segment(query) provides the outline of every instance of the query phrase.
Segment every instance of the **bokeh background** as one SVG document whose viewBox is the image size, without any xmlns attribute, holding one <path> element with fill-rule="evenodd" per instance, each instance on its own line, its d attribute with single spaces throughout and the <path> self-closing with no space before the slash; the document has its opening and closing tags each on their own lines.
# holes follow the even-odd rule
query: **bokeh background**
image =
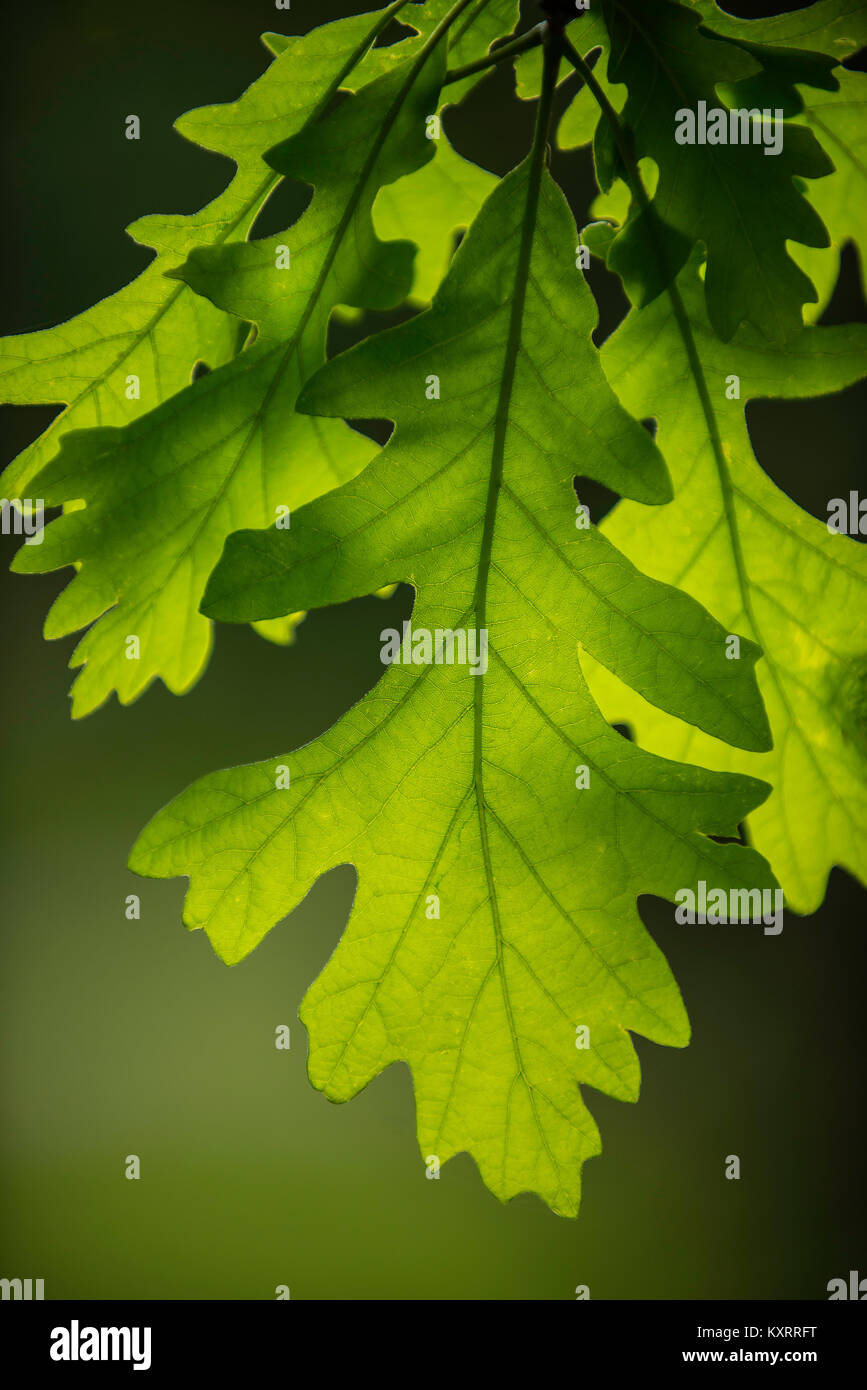
<svg viewBox="0 0 867 1390">
<path fill-rule="evenodd" d="M 603 1135 L 604 1155 L 586 1165 L 582 1215 L 574 1222 L 555 1217 L 531 1195 L 501 1207 L 463 1154 L 429 1182 L 417 1150 L 409 1072 L 395 1065 L 349 1105 L 332 1106 L 305 1080 L 306 1036 L 295 1014 L 305 990 L 335 948 L 352 902 L 353 870 L 332 872 L 243 965 L 227 970 L 202 936 L 179 925 L 184 883 L 136 880 L 124 867 L 131 841 L 153 812 L 196 777 L 216 768 L 281 753 L 316 736 L 376 681 L 384 604 L 373 598 L 310 616 L 291 650 L 269 646 L 247 628 L 220 628 L 207 677 L 183 700 L 157 686 L 125 711 L 115 701 L 76 725 L 68 719 L 66 662 L 75 639 L 44 644 L 40 623 L 67 576 L 17 577 L 4 572 L 18 542 L 4 537 L 2 731 L 2 1158 L 0 1162 L 0 1275 L 44 1278 L 47 1298 L 271 1298 L 280 1283 L 301 1299 L 571 1299 L 580 1283 L 597 1299 L 825 1298 L 828 1279 L 867 1267 L 863 1173 L 864 892 L 836 871 L 822 910 L 806 920 L 789 916 L 783 935 L 676 928 L 662 905 L 647 900 L 643 915 L 681 984 L 695 1031 L 691 1047 L 679 1052 L 636 1039 L 644 1076 L 641 1102 L 631 1107 L 586 1090 Z M 266 66 L 260 31 L 296 32 L 367 7 L 347 0 L 294 0 L 289 12 L 245 0 L 155 0 L 121 7 L 112 0 L 48 0 L 5 8 L 2 54 L 5 119 L 2 333 L 27 331 L 69 318 L 133 278 L 150 258 L 122 229 L 144 212 L 196 210 L 226 183 L 231 166 L 174 135 L 171 120 L 191 106 L 234 99 Z M 826 520 L 826 500 L 859 485 L 864 387 L 826 401 L 751 406 L 750 423 L 761 464 L 809 511 Z M 527 151 L 534 111 L 515 101 L 507 75 L 489 77 L 444 124 L 461 151 L 502 174 Z M 47 424 L 51 410 L 6 408 L 2 413 L 4 462 Z M 592 195 L 588 155 L 554 156 L 580 224 Z M 851 252 L 828 319 L 865 318 Z M 593 271 L 607 329 L 623 309 L 617 286 Z M 259 225 L 262 235 L 286 224 L 299 198 L 290 187 Z M 142 118 L 142 141 L 126 142 L 122 118 L 132 111 Z M 403 591 L 387 602 L 390 626 L 410 611 Z M 291 1052 L 274 1049 L 275 1025 L 291 1026 Z M 141 894 L 141 921 L 125 920 L 124 897 Z M 741 1156 L 741 1181 L 724 1180 L 725 1155 Z M 142 1179 L 125 1180 L 124 1158 L 140 1155 Z M 770 13 L 774 5 L 730 4 L 737 14 Z"/>
</svg>

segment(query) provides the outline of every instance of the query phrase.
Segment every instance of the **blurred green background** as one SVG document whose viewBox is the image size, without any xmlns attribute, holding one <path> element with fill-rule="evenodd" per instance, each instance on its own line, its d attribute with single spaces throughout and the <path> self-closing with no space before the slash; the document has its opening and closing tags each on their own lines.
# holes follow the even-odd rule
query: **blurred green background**
<svg viewBox="0 0 867 1390">
<path fill-rule="evenodd" d="M 636 1040 L 645 1078 L 635 1107 L 586 1091 L 603 1136 L 604 1154 L 585 1167 L 583 1210 L 576 1223 L 557 1218 L 530 1195 L 500 1207 L 463 1154 L 429 1182 L 415 1142 L 413 1101 L 407 1069 L 396 1065 L 347 1106 L 331 1106 L 305 1079 L 306 1038 L 295 1010 L 337 942 L 353 899 L 352 869 L 331 873 L 243 965 L 228 970 L 179 922 L 184 883 L 137 880 L 123 867 L 133 838 L 153 812 L 200 774 L 285 751 L 316 736 L 372 685 L 380 672 L 377 636 L 387 612 L 374 598 L 310 616 L 292 649 L 271 648 L 248 629 L 220 628 L 207 677 L 183 700 L 155 686 L 131 709 L 112 703 L 78 725 L 68 720 L 66 660 L 76 641 L 42 642 L 41 619 L 66 576 L 18 577 L 4 572 L 17 543 L 3 537 L 2 842 L 2 1159 L 0 1163 L 0 1275 L 44 1278 L 47 1298 L 270 1298 L 285 1283 L 295 1299 L 570 1299 L 580 1283 L 596 1298 L 825 1298 L 828 1279 L 867 1267 L 862 1179 L 863 891 L 835 872 L 824 908 L 809 920 L 788 917 L 784 934 L 674 927 L 669 909 L 648 900 L 644 916 L 683 987 L 695 1038 L 683 1053 Z M 3 52 L 6 138 L 2 332 L 22 332 L 66 319 L 131 279 L 149 259 L 121 230 L 141 213 L 198 208 L 226 183 L 229 164 L 182 141 L 170 124 L 183 109 L 234 98 L 266 66 L 259 31 L 299 32 L 365 5 L 296 0 L 288 13 L 266 3 L 188 0 L 120 6 L 108 0 L 6 8 Z M 800 503 L 825 520 L 827 499 L 858 485 L 864 389 L 827 401 L 751 407 L 750 422 L 762 464 Z M 462 151 L 502 173 L 526 151 L 532 120 L 502 73 L 485 81 L 445 125 Z M 51 410 L 4 409 L 4 462 L 47 423 Z M 554 158 L 580 221 L 592 194 L 586 153 Z M 850 255 L 830 318 L 865 317 Z M 620 294 L 595 271 L 606 326 L 617 320 Z M 388 600 L 389 626 L 409 612 L 406 592 Z M 141 116 L 142 141 L 124 140 L 123 117 Z M 141 921 L 125 920 L 124 897 L 141 894 Z M 291 1052 L 274 1049 L 276 1025 L 292 1027 Z M 741 1156 L 742 1180 L 724 1180 L 725 1156 Z M 140 1155 L 141 1181 L 125 1180 L 124 1159 Z M 269 211 L 266 231 L 281 226 L 279 207 Z"/>
</svg>

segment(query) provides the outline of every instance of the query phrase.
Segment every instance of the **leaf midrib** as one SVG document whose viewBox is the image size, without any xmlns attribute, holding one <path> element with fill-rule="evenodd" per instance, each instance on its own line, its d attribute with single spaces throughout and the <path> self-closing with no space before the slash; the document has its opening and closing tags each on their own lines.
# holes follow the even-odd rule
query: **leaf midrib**
<svg viewBox="0 0 867 1390">
<path fill-rule="evenodd" d="M 473 604 L 476 626 L 486 630 L 487 591 L 498 502 L 502 484 L 506 441 L 521 337 L 542 182 L 549 124 L 560 59 L 559 52 L 548 46 L 545 52 L 545 68 L 528 171 L 527 193 L 521 227 L 521 238 L 515 270 L 514 289 L 495 421 L 489 481 Z M 479 677 L 474 692 L 473 775 L 483 862 L 494 932 L 497 967 L 518 1077 L 524 1082 L 537 1130 L 555 1174 L 560 1170 L 552 1151 L 537 1109 L 535 1095 L 524 1064 L 506 978 L 503 933 L 493 869 L 483 777 L 484 705 L 484 676 Z M 503 1171 L 506 1166 L 507 1125 L 504 1131 Z"/>
</svg>

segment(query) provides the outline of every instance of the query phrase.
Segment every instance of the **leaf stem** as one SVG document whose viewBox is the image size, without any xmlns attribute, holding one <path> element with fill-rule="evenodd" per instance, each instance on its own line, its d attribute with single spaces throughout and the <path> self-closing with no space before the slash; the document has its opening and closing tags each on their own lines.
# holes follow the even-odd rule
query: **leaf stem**
<svg viewBox="0 0 867 1390">
<path fill-rule="evenodd" d="M 489 484 L 474 607 L 479 625 L 485 627 L 486 588 L 491 556 L 497 499 L 502 480 L 505 445 L 518 353 L 543 171 L 545 163 L 552 106 L 561 54 L 561 36 L 549 28 L 546 41 L 543 80 L 530 156 L 526 202 L 516 269 L 505 357 L 494 429 L 493 460 Z"/>
<path fill-rule="evenodd" d="M 551 113 L 562 51 L 561 33 L 550 25 L 545 37 L 543 80 L 529 162 L 528 179 L 502 375 L 496 410 L 490 474 L 473 604 L 475 621 L 479 629 L 487 629 L 486 602 L 498 501 L 502 484 L 507 433 L 522 331 L 522 326 L 543 175 L 546 161 Z M 535 1099 L 527 1081 L 506 976 L 503 935 L 488 823 L 489 809 L 484 792 L 484 685 L 486 677 L 477 680 L 473 694 L 473 779 L 481 845 L 496 951 L 496 964 L 518 1072 L 526 1084 L 535 1115 Z"/>
<path fill-rule="evenodd" d="M 548 21 L 542 21 L 526 33 L 498 48 L 488 55 L 447 72 L 443 85 L 448 85 L 509 60 L 518 55 L 535 47 L 544 42 L 548 29 Z"/>
</svg>

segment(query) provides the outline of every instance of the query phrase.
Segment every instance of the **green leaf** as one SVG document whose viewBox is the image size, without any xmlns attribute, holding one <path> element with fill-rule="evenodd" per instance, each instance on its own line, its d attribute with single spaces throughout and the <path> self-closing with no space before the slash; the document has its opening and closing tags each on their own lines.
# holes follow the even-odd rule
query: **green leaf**
<svg viewBox="0 0 867 1390">
<path fill-rule="evenodd" d="M 827 231 L 792 178 L 817 179 L 834 167 L 809 129 L 786 122 L 782 150 L 768 157 L 762 144 L 678 144 L 675 137 L 677 111 L 696 110 L 700 100 L 710 109 L 722 107 L 719 84 L 736 83 L 759 69 L 754 59 L 737 46 L 702 32 L 697 13 L 671 0 L 655 0 L 651 8 L 636 0 L 604 0 L 603 11 L 611 38 L 608 80 L 626 85 L 630 93 L 621 118 L 631 136 L 636 158 L 652 158 L 659 167 L 659 182 L 653 205 L 664 234 L 663 256 L 669 275 L 683 266 L 694 243 L 702 242 L 707 250 L 706 293 L 710 318 L 719 337 L 730 339 L 740 323 L 746 320 L 772 341 L 782 340 L 801 326 L 801 304 L 816 301 L 815 289 L 787 252 L 786 240 L 817 246 L 828 245 Z M 610 250 L 608 265 L 623 278 L 632 302 L 646 304 L 665 287 L 656 258 L 648 255 L 646 215 L 636 208 Z M 621 166 L 606 122 L 597 133 L 596 162 L 603 192 Z"/>
<path fill-rule="evenodd" d="M 784 30 L 773 20 L 743 20 L 723 14 L 714 4 L 701 6 L 710 15 L 702 30 L 727 39 L 758 62 L 759 71 L 731 85 L 723 83 L 718 91 L 728 106 L 739 108 L 764 108 L 781 111 L 787 119 L 799 113 L 804 101 L 798 90 L 798 84 L 834 92 L 838 85 L 835 70 L 840 58 L 796 46 L 793 35 L 802 35 L 802 29 L 794 28 L 788 42 L 776 46 L 773 38 Z M 820 30 L 809 36 L 819 43 Z M 798 16 L 778 16 L 777 19 L 790 19 Z"/>
<path fill-rule="evenodd" d="M 786 113 L 811 130 L 834 164 L 834 173 L 811 184 L 806 193 L 829 232 L 831 247 L 817 249 L 792 242 L 790 255 L 812 281 L 818 293 L 817 303 L 805 307 L 805 321 L 816 321 L 827 306 L 837 281 L 842 247 L 849 241 L 858 246 L 862 285 L 867 289 L 864 267 L 867 172 L 861 150 L 867 77 L 836 65 L 867 42 L 867 6 L 848 0 L 827 0 L 791 14 L 746 22 L 719 11 L 714 0 L 702 0 L 700 7 L 713 31 L 738 42 L 762 63 L 762 72 L 721 91 L 731 106 L 785 107 Z"/>
<path fill-rule="evenodd" d="M 472 0 L 450 31 L 448 39 L 448 64 L 450 69 L 456 69 L 486 56 L 493 43 L 511 34 L 518 21 L 520 9 L 519 0 Z M 424 0 L 424 3 L 408 5 L 401 9 L 398 18 L 401 24 L 416 30 L 415 34 L 389 46 L 371 49 L 358 69 L 361 80 L 366 81 L 380 75 L 419 51 L 422 45 L 443 21 L 454 6 L 455 0 Z M 474 76 L 448 86 L 442 93 L 443 104 L 460 102 L 479 79 Z"/>
<path fill-rule="evenodd" d="M 867 367 L 867 327 L 806 328 L 785 347 L 769 348 L 755 332 L 744 328 L 730 344 L 718 343 L 707 320 L 694 264 L 679 280 L 719 436 L 719 449 L 715 449 L 671 305 L 665 297 L 643 311 L 634 311 L 602 349 L 607 378 L 632 412 L 658 418 L 658 440 L 670 464 L 675 484 L 675 500 L 655 510 L 620 502 L 602 524 L 603 532 L 646 572 L 693 595 L 732 632 L 747 632 L 764 652 L 757 671 L 775 742 L 772 752 L 749 754 L 663 716 L 600 668 L 590 668 L 591 687 L 609 718 L 634 725 L 640 745 L 663 756 L 760 777 L 775 787 L 771 797 L 747 819 L 751 843 L 768 859 L 791 907 L 810 913 L 821 904 L 830 867 L 839 864 L 864 881 L 867 825 L 865 688 L 867 684 L 867 551 L 804 513 L 767 478 L 753 455 L 744 417 L 746 401 L 758 398 L 798 399 L 838 391 L 863 376 Z M 726 399 L 727 379 L 739 377 L 741 400 Z"/>
<path fill-rule="evenodd" d="M 87 714 L 116 689 L 122 704 L 134 699 L 158 675 L 175 694 L 188 690 L 204 669 L 211 642 L 211 624 L 197 612 L 206 580 L 228 533 L 245 525 L 267 525 L 356 472 L 375 450 L 370 442 L 341 423 L 297 416 L 294 404 L 302 383 L 324 359 L 328 315 L 337 302 L 382 309 L 401 302 L 410 290 L 414 249 L 409 244 L 385 245 L 376 238 L 370 213 L 378 188 L 412 170 L 433 156 L 433 143 L 425 138 L 425 115 L 434 108 L 445 65 L 444 47 L 436 33 L 415 58 L 370 85 L 272 152 L 279 172 L 317 185 L 310 208 L 289 231 L 263 241 L 195 250 L 176 275 L 224 309 L 258 325 L 258 339 L 239 356 L 125 428 L 66 434 L 59 456 L 36 478 L 39 494 L 49 506 L 82 497 L 88 505 L 49 524 L 40 546 L 21 547 L 13 567 L 20 572 L 41 572 L 77 563 L 80 570 L 54 604 L 46 622 L 46 637 L 56 637 L 93 623 L 72 656 L 72 666 L 85 666 L 73 686 L 73 715 Z M 128 636 L 139 637 L 139 658 L 128 659 Z"/>
<path fill-rule="evenodd" d="M 294 644 L 298 626 L 303 622 L 306 616 L 306 612 L 302 610 L 279 618 L 255 622 L 251 625 L 264 639 L 280 646 L 286 646 Z"/>
<path fill-rule="evenodd" d="M 354 70 L 352 90 L 387 73 L 410 57 L 416 56 L 425 42 L 454 6 L 456 0 L 411 0 L 396 7 L 399 24 L 411 32 L 396 42 L 371 49 Z M 449 67 L 456 68 L 485 57 L 494 42 L 509 35 L 516 26 L 520 11 L 520 0 L 473 0 L 449 34 Z M 461 100 L 477 79 L 473 78 L 450 84 L 443 94 L 443 104 L 455 103 Z M 269 31 L 261 36 L 269 51 L 277 55 L 282 54 L 293 40 Z"/>
<path fill-rule="evenodd" d="M 419 304 L 429 303 L 442 280 L 453 252 L 455 232 L 469 227 L 485 199 L 497 182 L 495 176 L 456 154 L 443 132 L 437 142 L 436 157 L 418 171 L 382 189 L 374 206 L 374 221 L 378 234 L 385 240 L 407 239 L 419 247 L 410 299 Z"/>
<path fill-rule="evenodd" d="M 517 25 L 520 15 L 520 0 L 476 0 L 454 29 L 449 46 L 449 68 L 456 69 L 487 55 L 495 42 L 510 35 Z M 473 76 L 446 87 L 446 100 L 451 103 L 459 103 L 479 79 Z M 439 8 L 447 9 L 447 0 L 439 0 Z"/>
<path fill-rule="evenodd" d="M 374 224 L 384 240 L 406 238 L 419 247 L 410 299 L 417 304 L 429 304 L 446 270 L 454 247 L 455 234 L 468 227 L 497 180 L 493 175 L 456 153 L 444 132 L 434 142 L 437 156 L 421 169 L 380 190 L 374 209 Z M 454 28 L 448 51 L 449 68 L 455 69 L 485 56 L 493 43 L 511 32 L 520 16 L 516 0 L 492 0 L 486 5 L 474 4 Z M 413 50 L 446 14 L 451 0 L 425 4 L 419 17 L 411 19 L 409 10 L 400 11 L 401 22 L 416 25 L 420 39 L 409 39 L 389 47 L 370 50 L 360 72 L 372 71 L 376 63 L 393 62 L 398 54 Z M 460 101 L 481 78 L 475 76 L 444 86 L 440 94 L 440 108 Z"/>
<path fill-rule="evenodd" d="M 237 102 L 200 108 L 180 117 L 175 127 L 185 138 L 234 161 L 238 170 L 226 190 L 197 214 L 144 216 L 127 229 L 134 240 L 157 251 L 156 258 L 134 282 L 71 320 L 52 329 L 9 337 L 0 341 L 0 397 L 9 404 L 64 403 L 66 407 L 42 435 L 13 461 L 0 479 L 0 494 L 21 497 L 37 471 L 55 455 L 61 435 L 72 429 L 125 425 L 187 386 L 197 361 L 215 367 L 232 358 L 238 346 L 238 323 L 167 275 L 178 267 L 195 246 L 243 241 L 265 200 L 281 180 L 260 158 L 267 148 L 298 129 L 325 106 L 383 23 L 382 14 L 355 17 L 324 26 L 305 38 L 286 41 L 285 51 Z"/>
<path fill-rule="evenodd" d="M 384 240 L 408 239 L 418 247 L 410 300 L 419 304 L 429 303 L 445 272 L 454 248 L 454 235 L 467 229 L 496 182 L 495 176 L 458 154 L 444 134 L 431 137 L 436 156 L 414 171 L 380 189 L 374 207 L 374 225 Z M 473 0 L 446 34 L 449 71 L 485 57 L 495 41 L 507 36 L 519 21 L 519 0 Z M 392 70 L 397 63 L 415 54 L 455 7 L 455 0 L 429 0 L 400 10 L 400 22 L 416 29 L 415 36 L 383 48 L 371 48 L 345 85 L 357 89 L 360 82 Z M 439 92 L 438 110 L 459 101 L 484 76 L 484 72 L 457 83 L 450 80 Z"/>
<path fill-rule="evenodd" d="M 560 149 L 578 148 L 590 144 L 593 140 L 601 118 L 598 103 L 589 88 L 582 85 L 565 111 L 559 125 L 557 136 L 557 144 Z M 615 111 L 619 113 L 624 107 L 628 94 L 625 86 L 608 82 L 606 74 L 607 59 L 604 55 L 595 65 L 594 74 Z"/>
<path fill-rule="evenodd" d="M 701 13 L 704 25 L 716 34 L 742 42 L 825 54 L 840 62 L 867 43 L 867 8 L 862 0 L 821 0 L 793 12 L 758 19 L 746 20 L 725 12 L 714 0 L 689 0 Z"/>
<path fill-rule="evenodd" d="M 205 611 L 238 622 L 350 599 L 387 582 L 406 581 L 417 589 L 413 630 L 488 633 L 490 665 L 475 676 L 469 664 L 390 664 L 376 687 L 321 738 L 289 755 L 203 778 L 153 819 L 134 848 L 130 865 L 138 874 L 190 877 L 184 922 L 205 930 L 223 961 L 238 962 L 335 864 L 354 863 L 359 885 L 349 928 L 301 1009 L 311 1040 L 310 1079 L 333 1100 L 346 1100 L 389 1064 L 403 1058 L 414 1074 L 421 1153 L 445 1159 L 468 1148 L 498 1198 L 532 1189 L 562 1215 L 578 1211 L 581 1164 L 601 1147 L 578 1083 L 634 1101 L 640 1074 L 629 1029 L 669 1045 L 685 1045 L 689 1029 L 677 987 L 636 912 L 639 893 L 669 897 L 693 883 L 771 885 L 766 865 L 750 850 L 706 838 L 728 834 L 766 792 L 761 783 L 658 760 L 621 738 L 603 720 L 582 678 L 581 658 L 590 651 L 662 707 L 751 747 L 768 747 L 767 727 L 750 669 L 758 650 L 745 643 L 742 663 L 726 662 L 723 631 L 691 598 L 643 578 L 595 529 L 578 526 L 572 480 L 576 470 L 649 502 L 670 496 L 663 464 L 649 435 L 625 413 L 604 381 L 592 340 L 596 306 L 575 267 L 576 228 L 565 201 L 544 168 L 544 136 L 537 135 L 533 157 L 497 187 L 463 242 L 430 311 L 332 360 L 304 389 L 302 408 L 353 417 L 397 419 L 393 439 L 359 477 L 300 511 L 290 533 L 244 532 L 232 537 L 206 591 Z M 587 1050 L 575 1045 L 582 1025 L 591 1031 Z M 576 768 L 589 771 L 589 786 L 576 788 Z"/>
<path fill-rule="evenodd" d="M 864 74 L 838 69 L 839 89 L 836 93 L 811 94 L 798 121 L 810 128 L 833 160 L 835 173 L 811 186 L 811 201 L 828 229 L 832 247 L 824 251 L 795 245 L 791 253 L 818 288 L 818 304 L 806 312 L 807 319 L 815 319 L 827 306 L 837 281 L 842 248 L 850 242 L 857 246 L 862 288 L 867 295 L 867 160 L 864 149 L 864 133 L 867 116 L 867 78 Z"/>
</svg>

